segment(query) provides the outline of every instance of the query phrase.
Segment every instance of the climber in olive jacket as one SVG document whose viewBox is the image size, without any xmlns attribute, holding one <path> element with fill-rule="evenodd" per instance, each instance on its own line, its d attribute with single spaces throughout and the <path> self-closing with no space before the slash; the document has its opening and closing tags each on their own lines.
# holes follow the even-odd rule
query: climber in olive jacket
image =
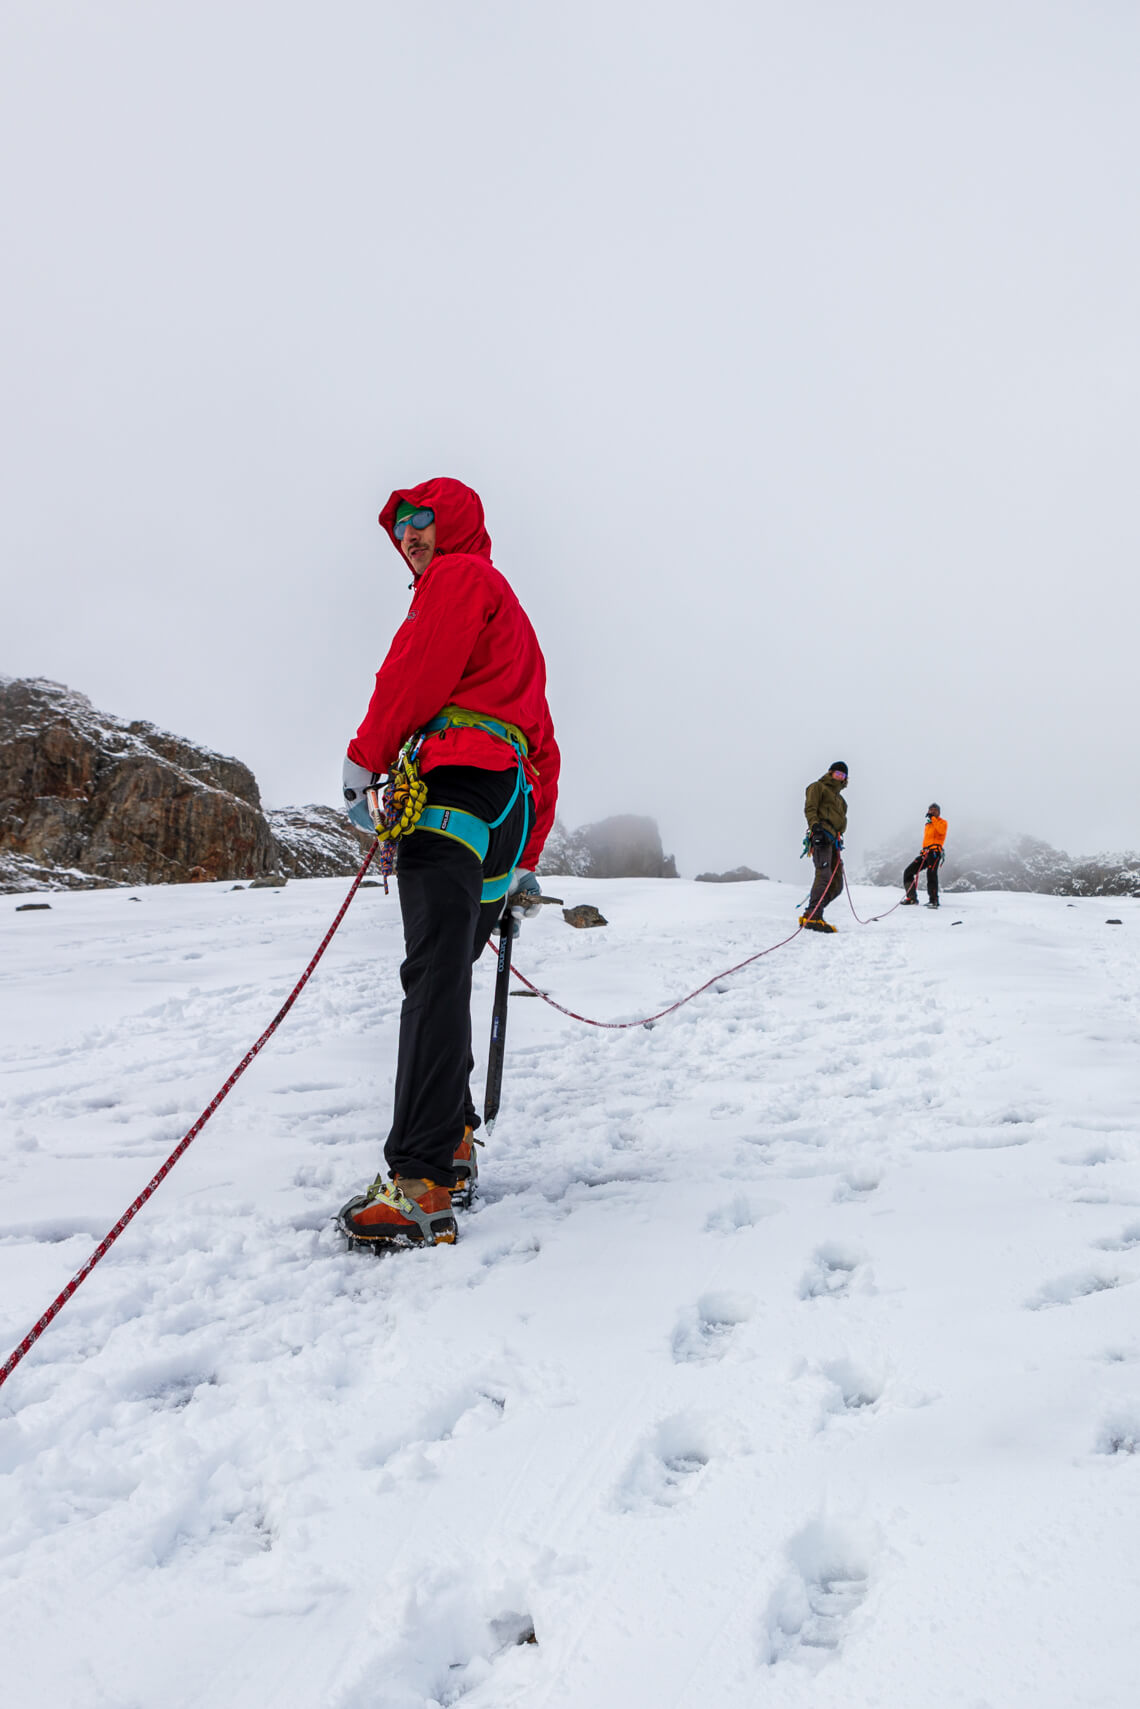
<svg viewBox="0 0 1140 1709">
<path fill-rule="evenodd" d="M 847 821 L 847 805 L 840 791 L 846 787 L 847 775 L 845 767 L 834 766 L 816 781 L 808 785 L 805 795 L 805 815 L 810 832 L 818 823 L 838 838 L 845 833 Z"/>
<path fill-rule="evenodd" d="M 809 844 L 815 870 L 808 910 L 800 921 L 812 929 L 830 931 L 835 930 L 822 919 L 826 906 L 840 894 L 843 882 L 839 840 L 847 827 L 847 807 L 841 791 L 846 787 L 848 772 L 845 762 L 837 761 L 817 780 L 808 786 L 805 795 L 805 812 L 809 833 Z"/>
</svg>

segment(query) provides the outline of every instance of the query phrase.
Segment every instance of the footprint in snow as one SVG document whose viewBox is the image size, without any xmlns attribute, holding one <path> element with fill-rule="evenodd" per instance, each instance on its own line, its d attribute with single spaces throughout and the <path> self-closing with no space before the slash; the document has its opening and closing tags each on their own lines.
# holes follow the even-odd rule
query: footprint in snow
<svg viewBox="0 0 1140 1709">
<path fill-rule="evenodd" d="M 751 1318 L 755 1310 L 755 1300 L 749 1295 L 725 1292 L 705 1294 L 682 1317 L 673 1333 L 672 1350 L 674 1362 L 681 1364 L 718 1361 L 727 1351 L 730 1340 L 737 1327 Z"/>
<path fill-rule="evenodd" d="M 382 1472 L 381 1489 L 397 1486 L 408 1479 L 432 1479 L 438 1475 L 438 1461 L 448 1447 L 464 1438 L 484 1432 L 498 1425 L 506 1408 L 507 1395 L 496 1383 L 470 1388 L 464 1387 L 440 1396 L 424 1410 L 417 1423 L 407 1430 L 377 1443 L 372 1450 L 361 1456 L 360 1464 L 366 1468 L 379 1468 Z"/>
<path fill-rule="evenodd" d="M 378 1588 L 374 1624 L 382 1631 L 379 1642 L 359 1644 L 353 1674 L 327 1694 L 328 1709 L 378 1709 L 382 1703 L 452 1705 L 482 1687 L 487 1702 L 520 1702 L 533 1685 L 537 1635 L 522 1574 L 504 1582 L 497 1570 L 489 1583 L 482 1563 L 452 1560 L 445 1565 L 417 1563 Z"/>
<path fill-rule="evenodd" d="M 690 1415 L 678 1414 L 663 1420 L 640 1447 L 615 1492 L 614 1505 L 620 1512 L 638 1512 L 653 1507 L 671 1508 L 692 1492 L 713 1455 L 707 1426 Z"/>
<path fill-rule="evenodd" d="M 32 1221 L 22 1224 L 0 1225 L 0 1242 L 58 1244 L 82 1236 L 98 1239 L 107 1232 L 106 1222 L 83 1217 L 69 1217 Z"/>
<path fill-rule="evenodd" d="M 754 1201 L 743 1195 L 739 1195 L 710 1212 L 705 1223 L 705 1232 L 716 1234 L 735 1234 L 741 1230 L 755 1226 L 760 1220 L 775 1215 L 785 1207 L 778 1202 L 770 1200 Z"/>
<path fill-rule="evenodd" d="M 1126 1226 L 1116 1238 L 1108 1237 L 1097 1240 L 1094 1244 L 1097 1248 L 1107 1251 L 1122 1251 L 1129 1250 L 1140 1244 L 1140 1222 L 1135 1222 Z"/>
<path fill-rule="evenodd" d="M 1120 1160 L 1119 1152 L 1104 1144 L 1100 1144 L 1078 1154 L 1061 1158 L 1061 1162 L 1070 1167 L 1096 1167 Z"/>
<path fill-rule="evenodd" d="M 886 1374 L 881 1370 L 843 1357 L 825 1363 L 819 1368 L 831 1387 L 825 1404 L 827 1416 L 854 1415 L 873 1410 L 882 1397 L 886 1386 Z"/>
<path fill-rule="evenodd" d="M 771 1596 L 762 1624 L 761 1658 L 768 1667 L 792 1661 L 817 1670 L 841 1649 L 849 1624 L 866 1597 L 870 1578 L 870 1551 L 855 1533 L 825 1520 L 816 1520 L 790 1541 L 787 1551 L 792 1568 Z"/>
<path fill-rule="evenodd" d="M 843 1176 L 837 1184 L 833 1195 L 835 1203 L 858 1202 L 865 1199 L 879 1187 L 883 1177 L 883 1172 L 875 1166 L 863 1165 L 854 1167 Z"/>
<path fill-rule="evenodd" d="M 1113 1272 L 1095 1269 L 1088 1269 L 1053 1279 L 1043 1284 L 1036 1294 L 1025 1303 L 1029 1310 L 1040 1310 L 1070 1304 L 1079 1299 L 1098 1293 L 1115 1289 L 1128 1283 L 1132 1279 Z"/>
<path fill-rule="evenodd" d="M 801 1280 L 799 1287 L 800 1298 L 804 1300 L 842 1297 L 847 1294 L 857 1273 L 866 1263 L 866 1254 L 856 1247 L 837 1242 L 828 1242 L 816 1249 L 810 1266 Z"/>
<path fill-rule="evenodd" d="M 1140 1406 L 1134 1405 L 1129 1408 L 1116 1410 L 1104 1420 L 1097 1437 L 1097 1452 L 1109 1456 L 1131 1456 L 1140 1454 Z"/>
</svg>

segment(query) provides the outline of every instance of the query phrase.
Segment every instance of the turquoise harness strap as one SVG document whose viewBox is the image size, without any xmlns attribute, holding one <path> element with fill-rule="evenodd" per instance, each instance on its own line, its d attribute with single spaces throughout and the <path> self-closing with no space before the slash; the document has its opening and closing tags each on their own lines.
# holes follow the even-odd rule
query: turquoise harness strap
<svg viewBox="0 0 1140 1709">
<path fill-rule="evenodd" d="M 465 810 L 440 806 L 428 806 L 422 811 L 416 830 L 425 829 L 446 836 L 468 848 L 482 866 L 489 848 L 491 827 L 481 818 Z M 483 879 L 481 903 L 501 901 L 505 896 L 529 835 L 531 816 L 528 802 L 524 817 L 522 838 L 510 868 L 504 873 Z M 517 787 L 510 804 L 514 804 L 519 792 Z M 505 813 L 495 824 L 501 823 Z"/>
<path fill-rule="evenodd" d="M 504 810 L 494 821 L 488 822 L 466 810 L 441 806 L 427 806 L 421 814 L 416 827 L 447 836 L 469 848 L 481 865 L 485 861 L 492 831 L 505 822 L 521 794 L 526 798 L 522 837 L 512 864 L 506 872 L 483 879 L 481 903 L 501 901 L 506 895 L 529 836 L 531 821 L 529 798 L 534 791 L 525 771 L 523 750 L 505 724 L 490 717 L 480 717 L 477 723 L 460 725 L 443 713 L 424 726 L 425 734 L 451 727 L 467 727 L 483 729 L 508 743 L 515 755 L 517 764 L 515 787 Z"/>
<path fill-rule="evenodd" d="M 481 865 L 486 856 L 490 840 L 490 826 L 481 818 L 463 809 L 435 806 L 428 806 L 423 810 L 416 828 L 431 830 L 457 841 L 470 849 Z"/>
</svg>

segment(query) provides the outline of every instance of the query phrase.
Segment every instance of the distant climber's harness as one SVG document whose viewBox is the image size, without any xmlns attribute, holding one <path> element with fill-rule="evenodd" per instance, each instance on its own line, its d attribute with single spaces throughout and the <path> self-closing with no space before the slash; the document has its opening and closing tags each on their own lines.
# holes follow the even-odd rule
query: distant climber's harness
<svg viewBox="0 0 1140 1709">
<path fill-rule="evenodd" d="M 515 787 L 505 808 L 495 820 L 489 822 L 464 809 L 444 806 L 421 807 L 415 827 L 446 836 L 470 849 L 482 866 L 487 854 L 492 831 L 504 823 L 521 795 L 526 799 L 532 794 L 532 786 L 526 774 L 524 761 L 528 751 L 527 739 L 517 727 L 458 706 L 448 706 L 425 726 L 420 738 L 434 732 L 456 727 L 478 729 L 508 743 L 517 758 Z M 500 901 L 505 897 L 529 836 L 530 818 L 529 808 L 524 814 L 522 837 L 508 871 L 483 880 L 481 903 Z"/>
<path fill-rule="evenodd" d="M 818 821 L 804 837 L 801 858 L 806 857 L 814 846 L 819 846 L 822 840 L 830 842 L 838 854 L 842 851 L 843 845 L 842 837 L 832 833 Z"/>
</svg>

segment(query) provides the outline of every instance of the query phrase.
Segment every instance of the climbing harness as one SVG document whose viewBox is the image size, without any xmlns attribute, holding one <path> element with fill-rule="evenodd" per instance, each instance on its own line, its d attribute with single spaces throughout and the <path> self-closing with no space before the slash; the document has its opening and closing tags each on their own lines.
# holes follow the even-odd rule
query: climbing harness
<svg viewBox="0 0 1140 1709">
<path fill-rule="evenodd" d="M 520 842 L 509 868 L 504 872 L 484 879 L 481 894 L 482 905 L 505 899 L 530 833 L 531 817 L 529 801 L 533 790 L 524 768 L 529 746 L 524 735 L 516 726 L 451 704 L 426 725 L 419 739 L 450 728 L 469 728 L 483 731 L 508 743 L 514 752 L 516 763 L 515 787 L 504 810 L 493 821 L 486 821 L 468 810 L 440 805 L 422 807 L 417 819 L 418 828 L 446 836 L 470 849 L 482 867 L 489 848 L 491 832 L 504 823 L 522 794 L 526 803 Z"/>
<path fill-rule="evenodd" d="M 492 831 L 505 822 L 521 794 L 528 802 L 519 846 L 507 871 L 483 879 L 481 903 L 497 902 L 505 898 L 530 833 L 531 819 L 529 800 L 533 790 L 524 766 L 529 747 L 524 733 L 514 725 L 450 704 L 408 740 L 384 787 L 373 786 L 364 794 L 379 847 L 378 869 L 387 894 L 388 882 L 396 867 L 396 843 L 419 829 L 447 836 L 472 851 L 481 867 L 488 852 Z M 516 785 L 503 812 L 491 822 L 465 809 L 443 805 L 427 805 L 428 786 L 420 774 L 418 760 L 426 737 L 450 728 L 475 728 L 510 744 L 516 759 Z"/>
</svg>

